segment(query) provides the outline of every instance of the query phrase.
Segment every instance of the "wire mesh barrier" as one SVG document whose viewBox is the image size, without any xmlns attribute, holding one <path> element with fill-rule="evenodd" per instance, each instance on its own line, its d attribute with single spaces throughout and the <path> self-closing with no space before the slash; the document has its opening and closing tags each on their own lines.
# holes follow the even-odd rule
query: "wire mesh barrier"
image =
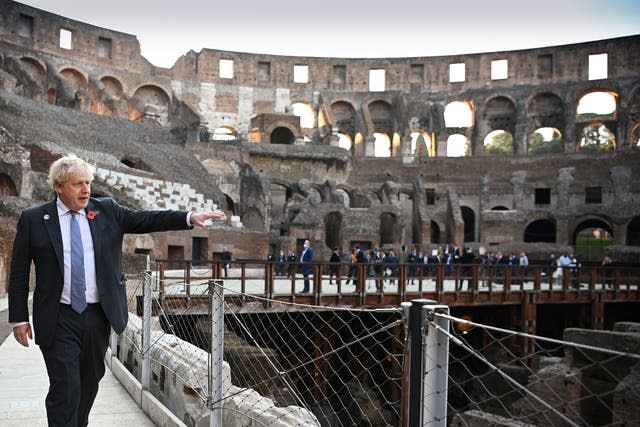
<svg viewBox="0 0 640 427">
<path fill-rule="evenodd" d="M 613 425 L 624 422 L 640 424 L 639 406 L 640 333 L 620 327 L 613 331 L 565 329 L 564 341 L 503 329 L 451 316 L 448 307 L 423 298 L 380 309 L 350 307 L 345 304 L 322 305 L 278 300 L 283 295 L 268 285 L 271 270 L 259 264 L 245 263 L 225 280 L 213 279 L 221 270 L 200 265 L 174 274 L 147 274 L 129 276 L 127 286 L 131 319 L 125 333 L 112 346 L 117 356 L 151 393 L 188 425 L 239 426 L 361 426 L 476 425 L 510 423 L 537 425 Z M 296 277 L 286 280 L 294 287 Z M 359 286 L 366 291 L 364 280 Z M 321 287 L 319 278 L 313 284 Z"/>
<path fill-rule="evenodd" d="M 637 330 L 628 332 L 623 324 L 613 331 L 601 331 L 581 329 L 565 329 L 564 340 L 556 340 L 475 323 L 433 310 L 430 323 L 440 338 L 449 341 L 447 415 L 449 424 L 457 426 L 478 425 L 478 422 L 499 425 L 515 421 L 531 425 L 544 426 L 575 425 L 579 426 L 640 425 L 640 413 L 637 406 L 640 396 L 639 368 L 640 364 L 640 335 Z M 436 322 L 449 321 L 452 328 L 443 328 Z"/>
<path fill-rule="evenodd" d="M 148 276 L 131 276 L 128 281 L 129 306 L 132 312 L 144 317 L 145 307 L 151 312 L 150 342 L 145 346 L 143 320 L 133 315 L 128 328 L 117 345 L 119 357 L 130 371 L 143 376 L 145 356 L 151 364 L 148 388 L 190 426 L 209 416 L 207 410 L 216 408 L 221 411 L 222 425 L 294 425 L 307 426 L 400 425 L 403 372 L 405 319 L 400 308 L 368 310 L 339 307 L 324 307 L 279 302 L 262 297 L 225 289 L 220 281 L 191 282 L 188 286 L 183 282 L 166 282 L 162 284 Z M 216 292 L 224 295 L 224 343 L 213 345 L 214 323 L 212 301 Z M 212 397 L 215 388 L 214 347 L 224 351 L 223 393 L 216 398 Z M 144 298 L 145 283 L 154 298 Z M 161 287 L 164 297 L 157 299 Z"/>
</svg>

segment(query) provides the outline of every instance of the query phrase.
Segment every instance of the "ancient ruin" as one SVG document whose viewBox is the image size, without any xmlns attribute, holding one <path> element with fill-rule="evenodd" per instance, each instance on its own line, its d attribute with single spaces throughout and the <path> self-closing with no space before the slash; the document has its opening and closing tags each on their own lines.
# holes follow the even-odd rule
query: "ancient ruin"
<svg viewBox="0 0 640 427">
<path fill-rule="evenodd" d="M 170 233 L 128 238 L 125 250 L 168 259 L 216 259 L 227 245 L 236 258 L 265 259 L 268 250 L 299 253 L 303 240 L 310 239 L 319 260 L 328 260 L 331 247 L 338 246 L 346 253 L 355 242 L 365 248 L 419 245 L 427 250 L 443 243 L 526 249 L 532 259 L 544 259 L 549 252 L 575 246 L 579 236 L 586 232 L 610 239 L 608 250 L 618 262 L 638 262 L 640 249 L 640 35 L 537 49 L 452 56 L 366 59 L 291 57 L 204 49 L 186 52 L 170 69 L 154 67 L 142 56 L 136 36 L 86 24 L 11 1 L 0 0 L 0 283 L 0 296 L 5 292 L 13 235 L 20 209 L 51 197 L 44 178 L 51 160 L 71 151 L 96 164 L 95 195 L 113 196 L 127 206 L 167 208 L 225 209 L 230 221 L 188 234 Z"/>
</svg>

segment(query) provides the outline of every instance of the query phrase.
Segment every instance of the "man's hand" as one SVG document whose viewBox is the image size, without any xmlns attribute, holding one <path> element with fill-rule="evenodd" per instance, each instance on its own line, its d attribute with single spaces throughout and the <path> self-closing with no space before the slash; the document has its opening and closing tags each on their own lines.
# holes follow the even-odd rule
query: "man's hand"
<svg viewBox="0 0 640 427">
<path fill-rule="evenodd" d="M 190 218 L 190 222 L 194 225 L 204 228 L 205 226 L 205 221 L 210 220 L 220 220 L 226 218 L 226 214 L 223 211 L 217 210 L 216 211 L 201 213 L 197 213 L 195 212 L 191 214 Z"/>
<path fill-rule="evenodd" d="M 31 327 L 29 323 L 14 327 L 13 330 L 14 337 L 22 346 L 27 347 L 29 346 L 28 340 L 33 338 Z"/>
</svg>

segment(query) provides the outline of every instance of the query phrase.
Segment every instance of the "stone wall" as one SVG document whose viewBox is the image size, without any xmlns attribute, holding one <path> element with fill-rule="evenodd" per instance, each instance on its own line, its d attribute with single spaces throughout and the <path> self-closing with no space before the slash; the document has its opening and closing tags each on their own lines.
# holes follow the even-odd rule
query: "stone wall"
<svg viewBox="0 0 640 427">
<path fill-rule="evenodd" d="M 152 331 L 150 356 L 152 376 L 149 390 L 156 398 L 189 427 L 209 425 L 209 412 L 203 400 L 197 396 L 207 396 L 208 355 L 204 350 L 158 329 Z M 238 387 L 232 384 L 229 363 L 223 362 L 223 425 L 233 427 L 256 425 L 291 426 L 317 424 L 315 416 L 308 410 L 297 406 L 277 407 L 272 400 L 260 395 L 252 389 Z M 142 345 L 141 330 L 143 321 L 131 313 L 124 333 L 118 337 L 117 354 L 114 354 L 137 379 L 141 381 L 142 362 L 139 350 Z"/>
<path fill-rule="evenodd" d="M 299 239 L 312 238 L 320 260 L 328 256 L 330 242 L 341 245 L 344 253 L 353 242 L 369 242 L 371 246 L 431 245 L 445 243 L 520 245 L 523 250 L 535 249 L 527 243 L 555 243 L 558 248 L 575 244 L 577 233 L 592 226 L 609 232 L 618 248 L 639 242 L 640 151 L 636 140 L 640 127 L 640 74 L 640 36 L 515 51 L 450 56 L 372 59 L 291 57 L 204 49 L 199 53 L 187 51 L 170 70 L 153 67 L 142 58 L 136 37 L 96 27 L 7 0 L 2 0 L 0 19 L 0 79 L 5 90 L 40 103 L 39 112 L 23 119 L 25 104 L 8 95 L 1 101 L 16 122 L 6 128 L 31 152 L 31 168 L 42 172 L 51 159 L 70 148 L 95 160 L 100 167 L 119 173 L 122 162 L 150 181 L 139 185 L 110 179 L 113 188 L 159 206 L 186 206 L 185 199 L 205 208 L 210 201 L 239 217 L 248 229 L 268 235 L 262 241 L 275 250 L 295 250 Z M 578 152 L 584 127 L 604 123 L 615 135 L 615 149 L 599 153 Z M 597 90 L 612 94 L 617 110 L 607 116 L 579 116 L 576 109 L 582 96 Z M 559 153 L 530 155 L 529 138 L 540 127 L 555 127 L 562 136 Z M 504 129 L 513 135 L 513 155 L 491 156 L 485 149 L 484 138 L 490 131 Z M 458 101 L 470 108 L 471 123 L 448 125 L 445 119 L 446 106 Z M 448 137 L 455 133 L 469 138 L 469 157 L 448 158 Z M 607 53 L 607 75 L 590 81 L 588 73 L 589 55 Z M 306 105 L 313 115 L 313 127 L 301 129 L 298 116 L 292 114 L 294 102 Z M 386 134 L 391 142 L 391 157 L 375 157 L 374 133 Z M 419 132 L 433 143 L 422 155 L 411 154 L 411 132 Z M 369 70 L 384 69 L 387 81 L 382 91 L 369 91 Z M 232 131 L 236 141 L 196 141 L 222 127 Z M 494 60 L 508 60 L 507 78 L 491 78 L 491 67 Z M 465 64 L 465 81 L 450 82 L 450 64 Z M 57 42 L 60 28 L 72 31 L 72 49 L 61 48 Z M 302 65 L 308 67 L 308 82 L 293 82 L 293 68 Z M 233 76 L 220 77 L 219 61 L 233 61 Z M 336 147 L 339 132 L 351 138 L 351 150 Z M 599 191 L 601 201 L 586 201 L 588 189 Z M 340 230 L 328 228 L 329 218 L 342 218 Z M 25 174 L 11 173 L 12 181 L 22 187 Z M 548 191 L 548 201 L 536 202 L 537 190 Z M 553 229 L 551 235 L 538 240 L 541 226 Z M 640 255 L 625 247 L 624 259 L 635 259 Z M 27 123 L 49 123 L 46 129 L 33 129 Z M 154 181 L 186 184 L 181 190 Z M 159 141 L 175 144 L 169 151 Z M 182 202 L 172 195 L 183 191 Z M 102 115 L 108 120 L 86 119 Z M 433 193 L 431 202 L 422 192 Z"/>
</svg>

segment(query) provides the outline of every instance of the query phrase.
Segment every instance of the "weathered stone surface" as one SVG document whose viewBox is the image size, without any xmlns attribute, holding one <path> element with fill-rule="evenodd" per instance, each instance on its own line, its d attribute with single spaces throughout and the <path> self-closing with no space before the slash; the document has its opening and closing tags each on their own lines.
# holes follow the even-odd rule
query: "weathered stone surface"
<svg viewBox="0 0 640 427">
<path fill-rule="evenodd" d="M 629 374 L 619 382 L 614 391 L 613 400 L 613 425 L 619 424 L 623 425 L 626 423 L 638 422 L 640 419 L 640 365 L 635 365 Z"/>
<path fill-rule="evenodd" d="M 614 324 L 613 331 L 618 332 L 623 332 L 640 333 L 640 323 L 632 322 L 618 322 Z"/>
<path fill-rule="evenodd" d="M 475 410 L 471 410 L 463 413 L 459 413 L 454 416 L 451 423 L 451 427 L 484 427 L 488 426 L 499 427 L 532 427 L 537 424 L 529 424 L 489 413 Z"/>
</svg>

